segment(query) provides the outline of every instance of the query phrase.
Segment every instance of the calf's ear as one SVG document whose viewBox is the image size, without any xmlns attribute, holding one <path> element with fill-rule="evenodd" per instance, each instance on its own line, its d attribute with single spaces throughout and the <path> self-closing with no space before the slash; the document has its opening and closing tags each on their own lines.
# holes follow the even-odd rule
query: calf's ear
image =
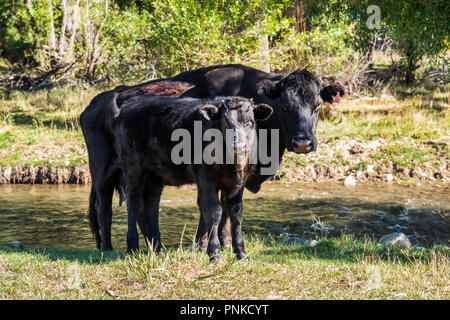
<svg viewBox="0 0 450 320">
<path fill-rule="evenodd" d="M 269 105 L 265 104 L 258 104 L 253 110 L 255 119 L 261 121 L 267 120 L 272 114 L 273 112 L 273 110 Z"/>
<path fill-rule="evenodd" d="M 321 91 L 320 93 L 321 97 L 324 102 L 333 103 L 339 103 L 342 96 L 344 96 L 345 92 L 342 86 L 336 84 L 332 84 L 332 85 L 325 86 Z"/>
<path fill-rule="evenodd" d="M 202 106 L 201 106 L 199 110 L 199 112 L 202 116 L 204 118 L 207 120 L 216 120 L 218 119 L 219 111 L 218 107 L 215 106 L 211 104 L 206 104 Z"/>
<path fill-rule="evenodd" d="M 257 84 L 257 93 L 260 95 L 264 95 L 272 99 L 276 99 L 280 94 L 280 88 L 279 81 L 274 81 L 266 79 L 264 80 L 263 80 Z"/>
</svg>

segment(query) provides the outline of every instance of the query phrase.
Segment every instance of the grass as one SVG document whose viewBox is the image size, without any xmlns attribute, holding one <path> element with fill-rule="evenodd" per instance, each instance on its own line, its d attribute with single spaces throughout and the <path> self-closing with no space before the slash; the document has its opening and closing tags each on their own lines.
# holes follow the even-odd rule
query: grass
<svg viewBox="0 0 450 320">
<path fill-rule="evenodd" d="M 393 140 L 407 138 L 419 140 L 435 140 L 449 142 L 450 116 L 449 102 L 450 94 L 450 85 L 440 85 L 418 84 L 409 87 L 398 84 L 375 96 L 345 98 L 340 105 L 334 107 L 341 112 L 341 117 L 332 121 L 324 121 L 319 123 L 318 130 L 318 135 L 331 140 L 345 136 L 367 140 L 378 138 Z"/>
<path fill-rule="evenodd" d="M 192 252 L 185 248 L 170 248 L 166 253 L 157 256 L 143 252 L 133 255 L 127 255 L 122 252 L 101 252 L 93 250 L 69 249 L 20 249 L 0 248 L 0 299 L 450 299 L 450 285 L 449 250 L 445 247 L 439 249 L 407 250 L 384 246 L 365 240 L 357 240 L 349 235 L 340 238 L 320 239 L 314 247 L 305 244 L 285 245 L 274 239 L 257 237 L 247 238 L 247 250 L 251 258 L 247 261 L 236 261 L 230 249 L 223 250 L 223 262 L 210 264 L 206 255 L 200 252 Z"/>
<path fill-rule="evenodd" d="M 26 166 L 37 165 L 46 165 L 58 167 L 68 167 L 87 164 L 87 153 L 78 118 L 81 113 L 95 95 L 104 90 L 93 87 L 84 88 L 80 87 L 67 87 L 34 92 L 15 92 L 9 93 L 3 92 L 0 96 L 0 166 L 22 165 Z"/>
</svg>

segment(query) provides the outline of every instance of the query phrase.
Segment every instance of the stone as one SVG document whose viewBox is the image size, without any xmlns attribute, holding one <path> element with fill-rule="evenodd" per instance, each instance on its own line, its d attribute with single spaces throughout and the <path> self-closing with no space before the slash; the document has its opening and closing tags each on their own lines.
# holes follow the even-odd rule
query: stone
<svg viewBox="0 0 450 320">
<path fill-rule="evenodd" d="M 301 238 L 297 237 L 292 237 L 284 239 L 282 243 L 285 245 L 286 245 L 303 244 L 304 242 Z"/>
<path fill-rule="evenodd" d="M 385 181 L 389 182 L 393 181 L 393 177 L 392 174 L 385 174 L 384 177 Z"/>
<path fill-rule="evenodd" d="M 310 246 L 311 247 L 315 247 L 317 244 L 318 243 L 317 240 L 306 240 L 305 243 L 306 244 Z"/>
<path fill-rule="evenodd" d="M 356 183 L 355 179 L 351 176 L 347 176 L 344 181 L 344 185 L 347 186 L 355 186 L 356 184 Z"/>
<path fill-rule="evenodd" d="M 320 222 L 316 222 L 310 226 L 312 229 L 324 232 L 330 231 L 331 230 L 335 228 L 333 227 L 327 223 Z"/>
<path fill-rule="evenodd" d="M 389 234 L 382 236 L 379 240 L 379 242 L 386 245 L 391 245 L 407 249 L 411 249 L 412 247 L 411 243 L 409 239 L 404 233 L 400 232 L 397 232 Z"/>
<path fill-rule="evenodd" d="M 8 168 L 4 170 L 3 173 L 4 178 L 8 181 L 10 180 L 12 171 L 12 168 Z"/>
<path fill-rule="evenodd" d="M 22 249 L 24 247 L 22 243 L 18 241 L 12 241 L 9 243 L 9 247 L 14 248 L 18 248 Z"/>
</svg>

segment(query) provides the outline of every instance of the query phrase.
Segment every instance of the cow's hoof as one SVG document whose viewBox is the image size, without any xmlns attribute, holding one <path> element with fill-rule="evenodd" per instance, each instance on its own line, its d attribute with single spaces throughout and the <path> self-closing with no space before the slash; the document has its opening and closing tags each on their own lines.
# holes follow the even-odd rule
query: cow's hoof
<svg viewBox="0 0 450 320">
<path fill-rule="evenodd" d="M 242 251 L 242 252 L 237 253 L 237 255 L 236 255 L 238 260 L 244 260 L 248 259 L 248 257 L 246 253 Z"/>
<path fill-rule="evenodd" d="M 165 252 L 162 246 L 158 246 L 158 247 L 153 249 L 153 252 L 157 253 L 155 254 L 160 254 Z"/>
<path fill-rule="evenodd" d="M 128 247 L 127 249 L 127 253 L 129 254 L 133 254 L 138 253 L 139 249 L 139 247 Z"/>
</svg>

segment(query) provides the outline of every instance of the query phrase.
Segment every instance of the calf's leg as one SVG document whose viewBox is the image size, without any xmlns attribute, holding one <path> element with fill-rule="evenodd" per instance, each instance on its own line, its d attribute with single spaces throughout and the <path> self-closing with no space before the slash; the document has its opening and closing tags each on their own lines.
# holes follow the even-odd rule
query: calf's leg
<svg viewBox="0 0 450 320">
<path fill-rule="evenodd" d="M 205 224 L 208 237 L 207 253 L 209 256 L 211 261 L 217 261 L 221 260 L 220 251 L 220 242 L 218 236 L 218 226 L 220 222 L 222 213 L 222 209 L 218 197 L 218 190 L 217 185 L 213 183 L 208 183 L 202 180 L 202 183 L 197 183 L 198 192 L 200 201 L 201 208 L 202 213 Z"/>
<path fill-rule="evenodd" d="M 228 247 L 231 243 L 230 220 L 229 216 L 224 211 L 223 207 L 221 220 L 219 224 L 218 231 L 219 239 L 222 248 Z M 200 250 L 206 251 L 208 240 L 207 228 L 206 223 L 203 217 L 202 208 L 200 203 L 200 199 L 198 197 L 197 201 L 200 211 L 200 218 L 196 234 L 195 241 L 199 246 Z"/>
<path fill-rule="evenodd" d="M 199 194 L 197 199 L 197 203 L 199 208 L 200 214 L 199 224 L 198 225 L 195 237 L 195 242 L 199 249 L 202 251 L 206 252 L 207 247 L 208 243 L 208 235 L 207 226 L 204 217 L 204 212 L 200 198 L 200 194 Z"/>
<path fill-rule="evenodd" d="M 247 255 L 244 249 L 244 241 L 242 233 L 242 216 L 243 206 L 242 202 L 243 192 L 243 187 L 238 193 L 233 196 L 229 197 L 226 194 L 222 193 L 221 198 L 222 208 L 230 218 L 231 222 L 231 228 L 232 242 L 233 250 L 237 256 L 238 259 L 246 259 Z"/>
</svg>

